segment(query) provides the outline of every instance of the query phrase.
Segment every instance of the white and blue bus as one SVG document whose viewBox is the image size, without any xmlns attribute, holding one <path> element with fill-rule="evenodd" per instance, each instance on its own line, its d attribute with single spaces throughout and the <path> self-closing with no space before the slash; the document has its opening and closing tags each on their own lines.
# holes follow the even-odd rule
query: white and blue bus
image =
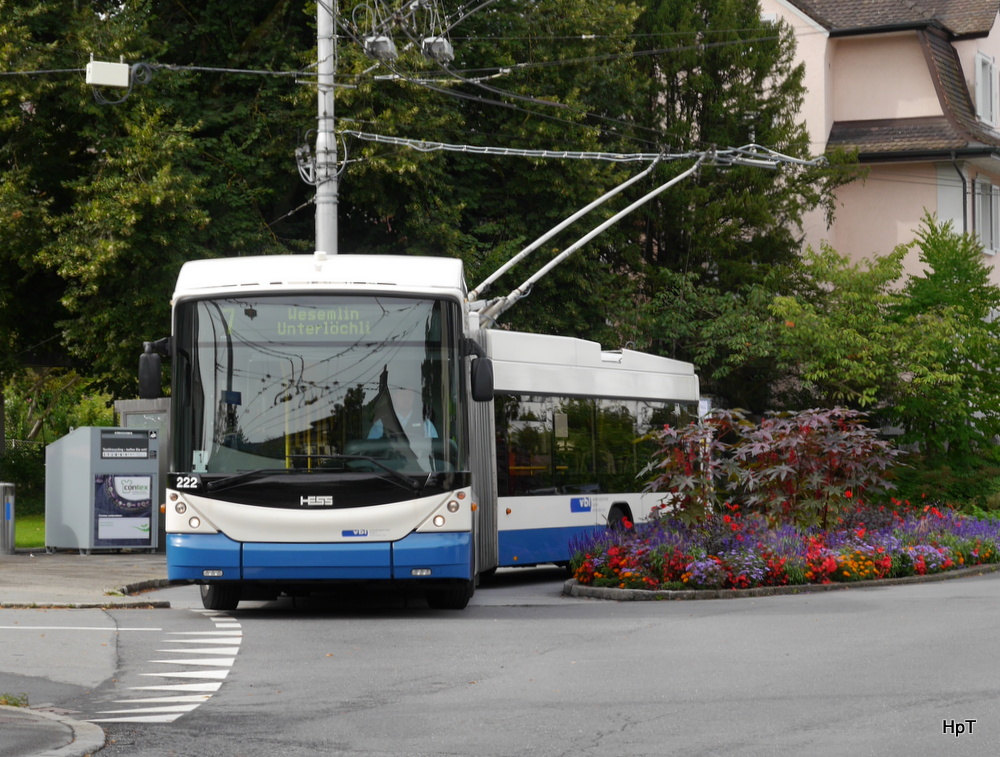
<svg viewBox="0 0 1000 757">
<path fill-rule="evenodd" d="M 570 539 L 624 518 L 643 519 L 652 506 L 635 475 L 648 462 L 648 452 L 635 440 L 648 430 L 695 411 L 699 389 L 692 365 L 626 350 L 606 353 L 595 342 L 482 328 L 469 305 L 461 260 L 447 258 L 319 254 L 200 260 L 183 265 L 174 294 L 171 338 L 148 344 L 140 364 L 140 396 L 159 395 L 159 351 L 171 356 L 171 440 L 165 521 L 168 579 L 200 584 L 203 602 L 210 609 L 234 609 L 241 599 L 311 592 L 330 583 L 371 582 L 417 587 L 433 608 L 466 607 L 480 576 L 501 567 L 568 561 Z"/>
</svg>

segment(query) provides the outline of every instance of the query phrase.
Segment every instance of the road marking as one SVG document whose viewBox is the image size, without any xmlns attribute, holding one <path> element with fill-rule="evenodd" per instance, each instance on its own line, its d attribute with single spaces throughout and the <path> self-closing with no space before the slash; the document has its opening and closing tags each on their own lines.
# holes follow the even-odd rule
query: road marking
<svg viewBox="0 0 1000 757">
<path fill-rule="evenodd" d="M 198 665 L 231 667 L 235 661 L 235 657 L 227 658 L 215 658 L 168 660 L 151 660 L 151 662 L 161 664 Z"/>
<path fill-rule="evenodd" d="M 166 643 L 175 644 L 197 644 L 220 645 L 239 644 L 241 641 L 241 636 L 233 636 L 230 634 L 222 638 L 206 638 L 184 639 L 171 639 L 165 640 Z"/>
<path fill-rule="evenodd" d="M 194 610 L 211 621 L 217 630 L 168 632 L 162 642 L 169 646 L 180 645 L 179 649 L 159 649 L 155 651 L 175 655 L 190 655 L 182 658 L 148 660 L 149 665 L 187 666 L 195 670 L 171 670 L 155 673 L 141 673 L 139 676 L 172 680 L 191 680 L 191 683 L 169 683 L 165 680 L 157 685 L 128 687 L 133 692 L 163 692 L 171 695 L 124 700 L 115 700 L 115 704 L 128 705 L 154 705 L 127 709 L 106 710 L 96 713 L 107 717 L 87 719 L 95 723 L 170 723 L 199 707 L 220 689 L 235 662 L 242 640 L 241 625 L 224 612 Z M 185 644 L 199 645 L 192 648 L 183 648 Z"/>
<path fill-rule="evenodd" d="M 115 700 L 115 703 L 144 704 L 163 703 L 202 703 L 206 701 L 210 698 L 211 694 L 196 694 L 194 695 L 185 695 L 141 698 L 137 699 L 121 700 Z"/>
<path fill-rule="evenodd" d="M 30 626 L 17 625 L 13 626 L 0 626 L 0 630 L 47 630 L 89 631 L 118 632 L 124 631 L 135 632 L 162 632 L 163 628 L 145 627 L 117 627 L 113 626 L 99 627 L 67 626 Z"/>
<path fill-rule="evenodd" d="M 195 631 L 186 631 L 184 632 L 172 632 L 176 635 L 208 636 L 224 636 L 238 639 L 242 637 L 242 633 L 235 633 L 232 631 L 205 631 L 201 632 Z M 207 641 L 204 643 L 212 643 Z"/>
<path fill-rule="evenodd" d="M 178 713 L 183 714 L 191 711 L 197 708 L 201 703 L 196 704 L 191 704 L 171 705 L 123 710 L 111 710 L 101 711 L 101 714 L 121 714 L 126 713 L 134 715 L 141 713 Z"/>
<path fill-rule="evenodd" d="M 124 717 L 108 718 L 93 718 L 88 720 L 88 722 L 95 723 L 171 723 L 178 719 L 184 713 L 176 714 L 177 713 L 154 716 Z"/>
<path fill-rule="evenodd" d="M 187 691 L 216 692 L 222 685 L 221 681 L 216 683 L 199 683 L 179 684 L 152 686 L 142 686 L 130 687 L 130 690 L 143 691 Z"/>
<path fill-rule="evenodd" d="M 221 680 L 226 678 L 230 671 L 227 669 L 220 670 L 198 671 L 181 671 L 165 673 L 144 673 L 139 675 L 146 677 L 171 678 L 211 679 L 217 679 Z"/>
</svg>

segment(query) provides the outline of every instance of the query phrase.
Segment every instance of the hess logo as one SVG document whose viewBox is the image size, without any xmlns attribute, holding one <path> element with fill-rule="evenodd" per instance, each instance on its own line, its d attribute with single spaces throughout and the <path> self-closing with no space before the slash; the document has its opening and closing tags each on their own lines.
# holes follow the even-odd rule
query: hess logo
<svg viewBox="0 0 1000 757">
<path fill-rule="evenodd" d="M 300 496 L 300 506 L 305 507 L 333 507 L 333 497 L 324 495 L 313 495 L 311 496 Z"/>
</svg>

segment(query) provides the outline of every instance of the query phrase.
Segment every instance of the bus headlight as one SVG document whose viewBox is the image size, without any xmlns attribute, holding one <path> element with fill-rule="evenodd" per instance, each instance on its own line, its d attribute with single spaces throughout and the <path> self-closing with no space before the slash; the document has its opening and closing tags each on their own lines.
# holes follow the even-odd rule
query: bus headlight
<svg viewBox="0 0 1000 757">
<path fill-rule="evenodd" d="M 187 509 L 187 505 L 183 502 L 177 502 L 174 507 L 176 513 L 180 514 L 184 514 Z"/>
<path fill-rule="evenodd" d="M 201 525 L 200 518 L 196 517 L 192 517 L 189 521 L 189 526 L 193 529 L 198 529 Z"/>
<path fill-rule="evenodd" d="M 458 511 L 460 506 L 458 502 L 454 500 L 452 500 L 447 503 L 447 508 L 449 512 L 454 513 Z"/>
<path fill-rule="evenodd" d="M 445 517 L 441 514 L 437 514 L 433 519 L 433 524 L 439 528 L 444 526 L 446 521 Z"/>
</svg>

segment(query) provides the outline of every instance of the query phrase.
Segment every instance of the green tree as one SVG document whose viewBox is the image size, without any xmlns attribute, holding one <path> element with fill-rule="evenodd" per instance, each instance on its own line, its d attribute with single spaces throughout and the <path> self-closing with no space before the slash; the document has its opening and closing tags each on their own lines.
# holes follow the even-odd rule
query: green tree
<svg viewBox="0 0 1000 757">
<path fill-rule="evenodd" d="M 778 344 L 780 329 L 769 309 L 777 286 L 772 277 L 728 292 L 700 281 L 695 272 L 682 273 L 664 270 L 657 276 L 662 285 L 648 306 L 659 342 L 671 353 L 681 351 L 698 366 L 702 393 L 715 396 L 727 406 L 739 407 L 758 414 L 789 400 L 774 385 L 776 377 L 787 371 L 782 362 Z M 777 268 L 772 270 L 775 278 L 787 272 Z"/>
<path fill-rule="evenodd" d="M 169 296 L 179 265 L 194 257 L 311 251 L 313 236 L 312 192 L 293 165 L 294 149 L 312 140 L 316 95 L 309 72 L 316 59 L 315 5 L 284 0 L 218 0 L 197 4 L 168 0 L 54 3 L 37 0 L 0 0 L 0 70 L 24 75 L 0 77 L 0 238 L 5 265 L 0 267 L 0 345 L 8 356 L 0 376 L 12 375 L 26 352 L 55 348 L 118 395 L 131 396 L 140 343 L 166 334 Z M 760 142 L 803 157 L 808 151 L 804 129 L 793 120 L 801 97 L 801 73 L 791 66 L 792 31 L 761 26 L 756 3 L 665 0 L 649 6 L 591 0 L 500 1 L 478 9 L 451 29 L 457 60 L 446 70 L 420 56 L 399 26 L 401 58 L 385 65 L 364 56 L 360 44 L 372 4 L 340 2 L 338 83 L 357 87 L 336 89 L 337 127 L 342 133 L 339 227 L 342 252 L 440 254 L 462 258 L 475 284 L 520 248 L 638 169 L 602 162 L 422 151 L 354 139 L 347 130 L 473 146 L 629 152 Z M 727 172 L 707 169 L 680 194 L 670 191 L 654 209 L 608 231 L 536 285 L 532 295 L 503 318 L 512 326 L 648 347 L 655 340 L 642 309 L 660 284 L 645 265 L 690 273 L 725 295 L 761 281 L 765 270 L 794 264 L 794 227 L 803 209 L 822 201 L 829 186 L 822 174 L 737 167 Z M 505 294 L 561 248 L 628 203 L 623 196 L 576 225 L 495 287 Z M 91 56 L 136 64 L 132 89 L 94 93 L 80 73 Z M 657 57 L 635 49 L 636 31 L 676 50 Z M 679 167 L 663 164 L 631 197 L 667 179 Z M 728 363 L 733 383 L 746 382 L 765 362 L 742 371 Z M 688 356 L 688 345 L 678 342 L 677 356 Z"/>
<path fill-rule="evenodd" d="M 503 0 L 467 18 L 453 30 L 456 59 L 448 74 L 412 51 L 401 50 L 399 62 L 361 76 L 374 65 L 357 44 L 344 44 L 339 67 L 358 87 L 337 92 L 338 115 L 343 128 L 443 143 L 530 149 L 636 152 L 629 114 L 637 87 L 630 35 L 638 10 L 634 5 L 590 0 L 541 0 L 530 5 Z M 348 140 L 351 163 L 340 184 L 342 247 L 345 251 L 443 254 L 463 258 L 471 285 L 475 285 L 530 242 L 636 170 L 604 162 L 415 150 Z M 621 290 L 634 255 L 613 231 L 594 242 L 539 282 L 530 296 L 504 316 L 504 322 L 519 327 L 601 339 L 613 333 L 605 323 L 606 308 L 594 306 L 612 290 Z M 489 295 L 505 294 L 562 249 L 620 207 L 620 203 L 576 224 L 495 285 Z M 345 6 L 343 16 L 358 19 L 354 38 L 362 36 L 365 17 Z"/>
<path fill-rule="evenodd" d="M 810 249 L 804 255 L 806 272 L 811 281 L 814 295 L 776 296 L 770 308 L 779 321 L 778 350 L 784 364 L 794 367 L 792 371 L 816 404 L 827 407 L 842 404 L 857 408 L 884 408 L 907 384 L 949 380 L 927 345 L 927 329 L 936 325 L 921 315 L 917 320 L 894 318 L 903 296 L 896 287 L 902 276 L 902 262 L 907 250 L 904 246 L 876 259 L 853 263 L 825 244 L 819 251 Z"/>
<path fill-rule="evenodd" d="M 0 68 L 24 74 L 0 80 L 4 117 L 0 122 L 0 231 L 4 244 L 5 307 L 0 318 L 0 339 L 15 357 L 42 345 L 55 345 L 108 388 L 126 397 L 134 391 L 135 359 L 143 341 L 164 335 L 168 327 L 169 293 L 180 264 L 194 257 L 307 248 L 297 230 L 281 239 L 268 223 L 304 200 L 306 192 L 288 158 L 295 140 L 287 79 L 230 73 L 181 71 L 167 66 L 297 69 L 300 51 L 311 36 L 305 14 L 287 2 L 216 2 L 195 7 L 168 0 L 131 0 L 121 3 L 47 3 L 29 0 L 0 0 Z M 143 63 L 146 67 L 134 70 L 131 90 L 93 92 L 79 73 L 92 53 L 99 59 Z M 13 375 L 23 360 L 5 362 L 2 375 Z M 296 33 L 302 46 L 288 44 Z"/>
<path fill-rule="evenodd" d="M 12 440 L 50 444 L 68 433 L 71 429 L 84 426 L 110 426 L 114 419 L 110 396 L 95 390 L 91 382 L 73 371 L 51 368 L 27 371 L 5 387 L 6 402 L 5 423 L 7 437 Z"/>
<path fill-rule="evenodd" d="M 791 27 L 762 22 L 759 3 L 728 0 L 658 0 L 649 3 L 636 28 L 664 49 L 661 54 L 640 57 L 646 89 L 647 124 L 660 132 L 663 145 L 676 151 L 759 143 L 800 158 L 811 158 L 807 130 L 798 115 L 803 99 L 803 67 L 794 65 L 795 40 Z M 829 171 L 763 170 L 757 167 L 705 168 L 698 180 L 684 183 L 659 198 L 646 215 L 645 253 L 647 260 L 679 271 L 694 271 L 726 292 L 761 279 L 770 266 L 794 264 L 800 246 L 795 233 L 804 212 L 831 198 L 823 193 L 831 180 Z"/>
<path fill-rule="evenodd" d="M 951 222 L 940 223 L 928 213 L 913 243 L 926 270 L 923 275 L 909 277 L 903 289 L 903 297 L 893 310 L 894 321 L 905 326 L 921 323 L 931 361 L 941 369 L 939 378 L 929 381 L 923 373 L 907 377 L 895 398 L 894 417 L 905 431 L 904 440 L 917 444 L 929 455 L 963 459 L 983 452 L 1000 430 L 1000 353 L 997 349 L 1000 327 L 996 319 L 1000 309 L 1000 288 L 990 282 L 990 269 L 984 262 L 982 245 L 972 234 L 955 232 Z"/>
<path fill-rule="evenodd" d="M 821 206 L 832 212 L 832 190 L 853 171 L 787 166 L 771 171 L 754 166 L 704 167 L 698 175 L 664 193 L 641 214 L 643 253 L 649 268 L 649 290 L 670 294 L 656 298 L 653 319 L 664 341 L 656 343 L 664 353 L 694 361 L 713 389 L 730 403 L 760 411 L 772 405 L 771 387 L 783 377 L 779 366 L 772 358 L 769 318 L 762 304 L 776 295 L 795 295 L 801 245 L 800 225 L 805 212 Z M 790 26 L 763 22 L 759 3 L 730 0 L 654 0 L 648 3 L 636 27 L 659 52 L 639 58 L 645 90 L 645 123 L 659 132 L 663 146 L 676 152 L 759 143 L 798 158 L 811 158 L 808 134 L 798 115 L 803 101 L 803 67 L 794 65 L 795 37 Z M 853 161 L 848 156 L 830 155 L 830 162 L 842 169 Z M 678 324 L 688 307 L 689 324 Z M 687 302 L 680 305 L 669 298 L 680 296 Z M 688 283 L 679 283 L 676 274 L 683 275 Z"/>
</svg>

